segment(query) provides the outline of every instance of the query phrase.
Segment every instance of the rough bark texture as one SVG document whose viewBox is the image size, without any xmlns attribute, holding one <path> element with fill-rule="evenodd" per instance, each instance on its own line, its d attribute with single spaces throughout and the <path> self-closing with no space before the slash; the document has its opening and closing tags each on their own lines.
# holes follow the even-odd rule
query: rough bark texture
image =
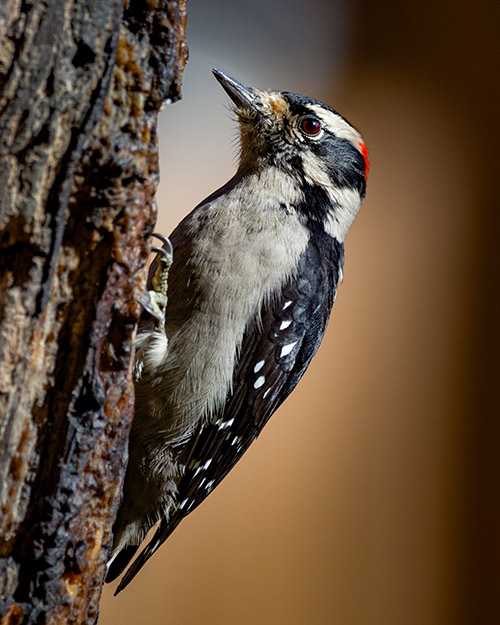
<svg viewBox="0 0 500 625">
<path fill-rule="evenodd" d="M 126 443 L 133 409 L 133 391 L 130 372 L 135 327 L 140 309 L 137 300 L 144 288 L 144 272 L 148 251 L 148 238 L 155 221 L 154 196 L 158 175 L 156 132 L 157 113 L 164 100 L 179 98 L 179 84 L 187 54 L 184 36 L 186 14 L 183 0 L 3 0 L 0 4 L 0 596 L 0 623 L 91 623 L 96 620 L 108 546 L 126 459 Z"/>
</svg>

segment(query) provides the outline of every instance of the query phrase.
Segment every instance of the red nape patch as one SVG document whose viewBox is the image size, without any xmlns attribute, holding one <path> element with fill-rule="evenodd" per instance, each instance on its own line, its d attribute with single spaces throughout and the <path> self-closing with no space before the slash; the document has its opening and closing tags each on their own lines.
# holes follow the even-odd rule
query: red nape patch
<svg viewBox="0 0 500 625">
<path fill-rule="evenodd" d="M 368 149 L 364 143 L 360 142 L 359 144 L 358 142 L 358 147 L 364 159 L 365 165 L 365 182 L 370 168 L 369 157 L 369 153 Z"/>
</svg>

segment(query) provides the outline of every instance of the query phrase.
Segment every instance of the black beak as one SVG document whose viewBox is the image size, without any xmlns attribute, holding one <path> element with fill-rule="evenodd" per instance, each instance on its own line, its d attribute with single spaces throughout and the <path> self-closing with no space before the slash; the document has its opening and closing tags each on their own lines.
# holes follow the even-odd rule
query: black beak
<svg viewBox="0 0 500 625">
<path fill-rule="evenodd" d="M 215 77 L 237 107 L 245 109 L 255 109 L 256 94 L 254 92 L 251 88 L 247 87 L 225 74 L 219 70 L 214 68 L 212 71 Z"/>
</svg>

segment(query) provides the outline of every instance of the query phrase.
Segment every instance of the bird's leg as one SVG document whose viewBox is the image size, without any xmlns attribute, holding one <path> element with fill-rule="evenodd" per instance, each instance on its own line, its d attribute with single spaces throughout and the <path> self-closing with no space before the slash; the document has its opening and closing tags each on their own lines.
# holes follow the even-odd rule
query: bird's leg
<svg viewBox="0 0 500 625">
<path fill-rule="evenodd" d="M 153 232 L 153 236 L 163 242 L 164 246 L 160 247 L 152 246 L 151 250 L 157 254 L 156 260 L 157 266 L 151 281 L 152 289 L 148 291 L 148 300 L 141 302 L 147 312 L 157 319 L 160 329 L 164 329 L 164 323 L 167 300 L 168 274 L 173 261 L 173 248 L 169 239 L 163 235 Z"/>
</svg>

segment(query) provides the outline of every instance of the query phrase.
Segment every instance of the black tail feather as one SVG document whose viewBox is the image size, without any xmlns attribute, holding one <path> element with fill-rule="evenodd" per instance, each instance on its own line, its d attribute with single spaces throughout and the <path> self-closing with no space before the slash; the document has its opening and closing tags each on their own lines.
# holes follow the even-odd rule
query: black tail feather
<svg viewBox="0 0 500 625">
<path fill-rule="evenodd" d="M 124 548 L 110 561 L 105 580 L 106 583 L 112 582 L 122 573 L 129 563 L 138 549 L 139 545 L 129 545 Z"/>
</svg>

